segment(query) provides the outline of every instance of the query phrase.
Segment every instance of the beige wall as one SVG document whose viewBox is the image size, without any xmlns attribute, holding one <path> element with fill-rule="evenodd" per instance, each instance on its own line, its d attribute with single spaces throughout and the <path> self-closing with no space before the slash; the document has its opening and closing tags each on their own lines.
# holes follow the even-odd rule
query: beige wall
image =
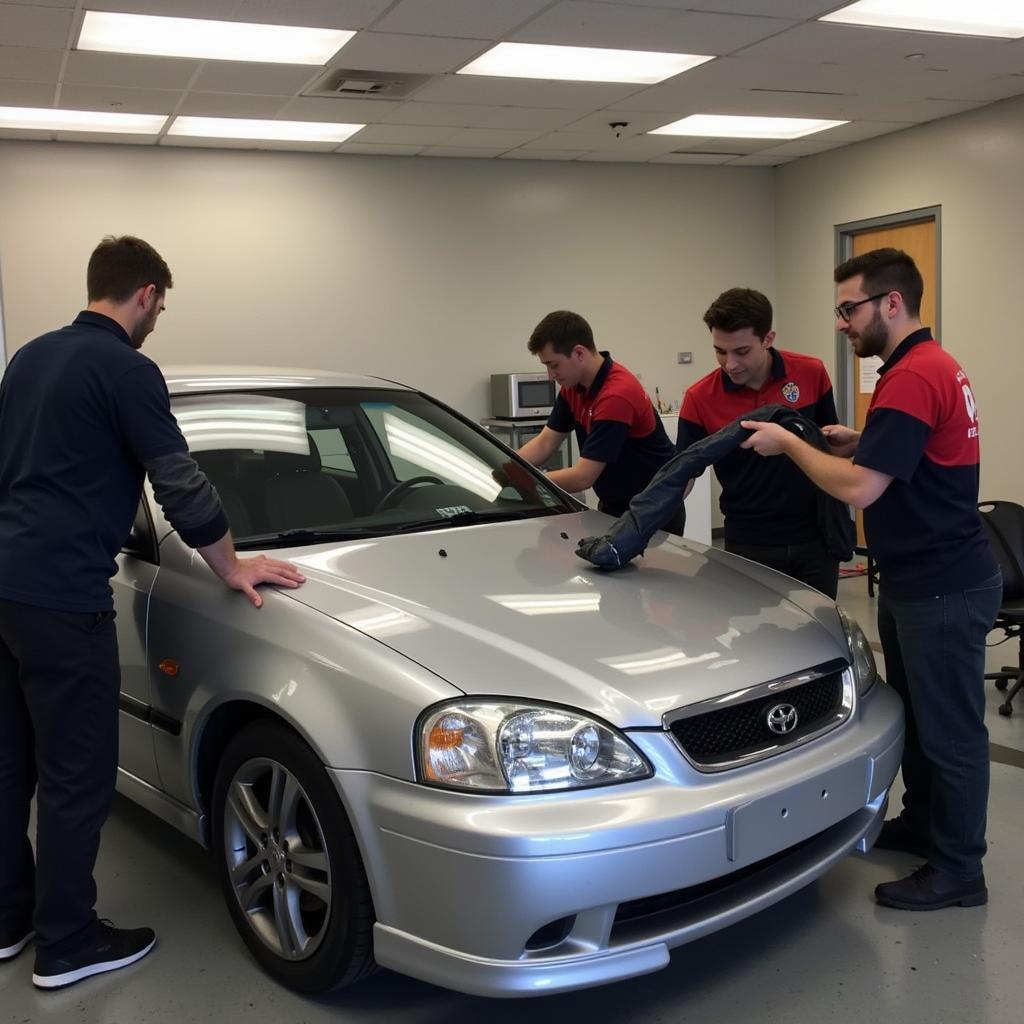
<svg viewBox="0 0 1024 1024">
<path fill-rule="evenodd" d="M 928 206 L 941 206 L 941 341 L 967 370 L 980 407 L 982 430 L 982 496 L 1024 502 L 1024 460 L 1021 455 L 1021 382 L 1024 378 L 1024 343 L 1020 336 L 1022 246 L 1024 242 L 1024 99 L 1015 99 L 878 139 L 798 161 L 777 169 L 777 303 L 781 337 L 835 365 L 835 344 L 832 278 L 835 225 Z"/>
<path fill-rule="evenodd" d="M 774 291 L 773 174 L 767 169 L 357 157 L 14 142 L 0 143 L 0 256 L 8 354 L 35 335 L 70 320 L 84 303 L 84 267 L 91 248 L 105 233 L 135 233 L 154 243 L 170 263 L 176 282 L 163 317 L 145 349 L 160 363 L 255 363 L 315 367 L 380 375 L 416 384 L 477 418 L 488 414 L 486 384 L 491 372 L 540 368 L 524 347 L 533 325 L 552 308 L 575 308 L 590 320 L 600 343 L 667 397 L 678 399 L 686 386 L 713 366 L 711 345 L 699 316 L 719 290 L 739 282 Z M 675 353 L 685 348 L 696 352 L 693 366 L 677 366 Z"/>
</svg>

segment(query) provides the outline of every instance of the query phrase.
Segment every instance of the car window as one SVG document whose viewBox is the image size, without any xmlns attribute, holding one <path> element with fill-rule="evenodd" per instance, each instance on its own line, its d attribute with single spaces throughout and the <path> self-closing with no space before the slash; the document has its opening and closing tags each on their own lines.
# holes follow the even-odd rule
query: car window
<svg viewBox="0 0 1024 1024">
<path fill-rule="evenodd" d="M 151 521 L 146 502 L 146 498 L 143 494 L 140 500 L 130 532 L 121 548 L 122 552 L 155 564 L 158 562 L 158 551 Z"/>
<path fill-rule="evenodd" d="M 338 539 L 573 510 L 579 507 L 549 486 L 542 475 L 514 460 L 485 432 L 475 428 L 421 393 L 390 389 L 310 388 L 256 393 L 231 392 L 176 397 L 171 405 L 196 461 L 218 491 L 236 541 L 242 547 L 270 546 L 274 543 L 313 543 L 327 535 Z"/>
<path fill-rule="evenodd" d="M 308 432 L 319 451 L 322 467 L 353 473 L 355 466 L 347 449 L 343 434 L 339 428 L 312 428 Z"/>
</svg>

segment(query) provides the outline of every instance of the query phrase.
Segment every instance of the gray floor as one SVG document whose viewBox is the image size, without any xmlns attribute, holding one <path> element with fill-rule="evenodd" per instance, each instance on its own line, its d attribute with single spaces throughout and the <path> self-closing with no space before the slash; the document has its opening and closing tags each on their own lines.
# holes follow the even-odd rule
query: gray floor
<svg viewBox="0 0 1024 1024">
<path fill-rule="evenodd" d="M 530 1001 L 497 1002 L 465 997 L 383 971 L 354 990 L 315 1000 L 298 997 L 270 983 L 249 959 L 224 912 L 207 855 L 178 833 L 119 798 L 105 832 L 98 871 L 100 911 L 122 925 L 148 924 L 159 932 L 158 949 L 139 965 L 50 994 L 31 987 L 31 952 L 0 968 L 0 1024 L 56 1021 L 80 1024 L 153 1024 L 245 1020 L 246 1024 L 404 1020 L 430 1024 L 484 1017 L 496 1022 L 573 1020 L 630 1022 L 727 1021 L 731 1024 L 882 1020 L 913 1024 L 1017 1024 L 1024 1016 L 1024 857 L 1024 827 L 1019 810 L 1024 790 L 1024 768 L 993 762 L 987 877 L 992 898 L 987 907 L 911 915 L 877 907 L 869 896 L 875 883 L 904 874 L 917 863 L 905 855 L 880 853 L 851 858 L 809 888 L 773 908 L 712 937 L 676 950 L 663 972 L 587 992 Z M 989 684 L 989 723 L 998 758 L 1011 761 L 1024 747 L 1024 699 L 1015 718 L 999 718 L 995 693 Z M 839 599 L 875 638 L 874 612 L 863 578 L 842 581 Z M 1015 648 L 1011 643 L 990 652 L 990 668 L 1015 660 Z"/>
</svg>

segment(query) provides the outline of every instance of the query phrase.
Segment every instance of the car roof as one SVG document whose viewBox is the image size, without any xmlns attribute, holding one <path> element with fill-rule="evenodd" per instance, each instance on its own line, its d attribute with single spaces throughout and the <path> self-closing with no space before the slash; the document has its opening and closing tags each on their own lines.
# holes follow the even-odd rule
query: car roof
<svg viewBox="0 0 1024 1024">
<path fill-rule="evenodd" d="M 409 390 L 406 386 L 383 378 L 313 369 L 260 366 L 195 366 L 168 366 L 163 372 L 170 394 L 175 395 L 254 389 L 287 389 L 317 387 L 346 388 L 381 388 Z"/>
</svg>

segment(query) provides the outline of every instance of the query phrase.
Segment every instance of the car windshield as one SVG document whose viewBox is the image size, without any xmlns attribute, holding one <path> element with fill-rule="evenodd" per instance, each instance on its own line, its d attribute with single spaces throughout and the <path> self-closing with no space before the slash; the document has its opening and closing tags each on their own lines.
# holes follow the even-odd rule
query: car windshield
<svg viewBox="0 0 1024 1024">
<path fill-rule="evenodd" d="M 179 396 L 171 406 L 197 462 L 219 492 L 238 548 L 288 546 L 546 515 L 580 508 L 485 433 L 420 393 L 394 389 L 309 388 Z"/>
</svg>

